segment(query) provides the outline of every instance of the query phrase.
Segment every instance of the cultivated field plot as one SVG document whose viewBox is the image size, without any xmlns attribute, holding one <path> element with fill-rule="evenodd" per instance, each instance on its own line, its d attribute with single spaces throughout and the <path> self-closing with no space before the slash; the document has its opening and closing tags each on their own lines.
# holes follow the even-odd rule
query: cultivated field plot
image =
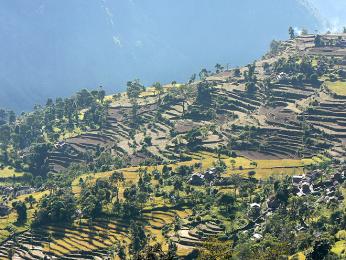
<svg viewBox="0 0 346 260">
<path fill-rule="evenodd" d="M 19 172 L 16 172 L 15 169 L 7 167 L 3 169 L 0 169 L 0 178 L 4 178 L 19 177 L 23 176 L 23 173 Z"/>
<path fill-rule="evenodd" d="M 340 96 L 346 96 L 346 82 L 338 81 L 334 82 L 326 82 L 327 85 L 330 90 L 336 94 Z"/>
</svg>

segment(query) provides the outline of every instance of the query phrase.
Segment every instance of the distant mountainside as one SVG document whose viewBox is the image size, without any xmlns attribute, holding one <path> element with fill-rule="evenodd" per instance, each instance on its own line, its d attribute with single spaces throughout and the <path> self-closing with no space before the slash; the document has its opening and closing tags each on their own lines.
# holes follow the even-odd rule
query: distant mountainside
<svg viewBox="0 0 346 260">
<path fill-rule="evenodd" d="M 301 36 L 289 41 L 278 42 L 278 47 L 261 59 L 248 66 L 237 69 L 222 71 L 222 68 L 214 74 L 199 74 L 206 79 L 181 86 L 167 85 L 160 97 L 154 88 L 150 88 L 137 100 L 136 107 L 125 93 L 112 98 L 105 121 L 100 129 L 89 131 L 64 140 L 62 149 L 60 145 L 49 157 L 49 163 L 52 171 L 59 172 L 72 162 L 80 162 L 88 151 L 102 148 L 121 158 L 131 165 L 148 164 L 152 159 L 156 162 L 179 161 L 183 153 L 195 146 L 199 149 L 216 151 L 221 149 L 236 151 L 237 154 L 253 159 L 284 159 L 309 158 L 321 154 L 336 158 L 345 158 L 346 150 L 345 108 L 346 104 L 345 72 L 346 34 L 317 36 L 311 35 Z M 150 136 L 150 145 L 144 149 L 135 145 L 145 143 L 145 136 Z M 134 131 L 134 117 L 141 128 Z"/>
<path fill-rule="evenodd" d="M 285 38 L 287 29 L 291 25 L 299 28 L 304 27 L 313 30 L 319 27 L 319 20 L 297 1 L 288 0 L 244 1 L 229 1 L 225 0 L 215 1 L 200 0 L 184 1 L 137 1 L 133 0 L 125 1 L 86 1 L 82 0 L 66 1 L 55 1 L 35 0 L 29 1 L 14 0 L 2 2 L 0 12 L 0 34 L 3 39 L 0 43 L 0 106 L 13 109 L 18 112 L 31 109 L 35 103 L 44 103 L 48 97 L 67 96 L 84 87 L 93 88 L 102 85 L 107 90 L 112 92 L 121 91 L 127 80 L 139 78 L 147 85 L 155 81 L 169 82 L 173 79 L 180 81 L 185 80 L 193 73 L 198 71 L 204 66 L 211 68 L 217 63 L 235 65 L 245 64 L 260 56 L 268 47 L 271 39 Z"/>
<path fill-rule="evenodd" d="M 176 259 L 227 259 L 245 255 L 244 259 L 286 259 L 330 259 L 322 256 L 318 245 L 326 244 L 323 255 L 331 255 L 333 259 L 345 259 L 345 231 L 346 131 L 346 33 L 317 35 L 308 34 L 273 43 L 269 52 L 260 59 L 246 66 L 228 70 L 219 65 L 212 71 L 203 70 L 186 84 L 174 83 L 145 88 L 136 80 L 129 82 L 126 92 L 106 97 L 104 90 L 82 90 L 70 98 L 51 101 L 45 106 L 15 118 L 12 113 L 0 112 L 0 164 L 1 195 L 5 204 L 0 204 L 1 213 L 0 246 L 0 259 L 108 259 L 113 255 L 139 255 L 139 259 Z M 13 210 L 27 222 L 14 221 Z M 133 248 L 138 238 L 145 247 Z M 25 202 L 30 206 L 26 217 L 26 209 Z M 227 257 L 218 258 L 219 251 Z M 142 229 L 141 236 L 135 233 Z"/>
</svg>

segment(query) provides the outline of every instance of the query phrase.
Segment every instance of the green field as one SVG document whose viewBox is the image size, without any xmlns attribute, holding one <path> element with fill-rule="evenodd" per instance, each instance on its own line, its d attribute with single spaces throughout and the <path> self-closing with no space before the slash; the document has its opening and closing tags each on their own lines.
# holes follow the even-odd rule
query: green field
<svg viewBox="0 0 346 260">
<path fill-rule="evenodd" d="M 327 86 L 330 90 L 338 95 L 342 96 L 346 96 L 346 82 L 338 81 L 334 82 L 326 82 Z"/>
<path fill-rule="evenodd" d="M 20 177 L 24 175 L 23 174 L 22 172 L 16 172 L 14 168 L 11 168 L 7 167 L 5 168 L 0 170 L 0 178 L 10 178 L 14 176 L 16 177 Z"/>
</svg>

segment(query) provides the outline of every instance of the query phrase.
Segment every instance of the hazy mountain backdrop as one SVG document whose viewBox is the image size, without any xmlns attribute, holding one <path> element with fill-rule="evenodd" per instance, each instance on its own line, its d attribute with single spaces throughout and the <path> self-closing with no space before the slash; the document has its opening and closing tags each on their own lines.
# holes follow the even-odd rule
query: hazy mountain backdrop
<svg viewBox="0 0 346 260">
<path fill-rule="evenodd" d="M 127 80 L 138 78 L 147 85 L 155 81 L 165 82 L 186 80 L 190 75 L 204 67 L 211 68 L 217 63 L 234 65 L 240 65 L 249 62 L 267 50 L 271 39 L 287 39 L 287 28 L 291 25 L 297 28 L 306 28 L 312 31 L 338 27 L 343 23 L 337 16 L 342 14 L 341 10 L 333 11 L 333 5 L 321 0 L 312 1 L 284 0 L 263 0 L 259 1 L 247 0 L 187 0 L 173 1 L 147 0 L 143 1 L 135 0 L 14 0 L 8 1 L 2 0 L 0 6 L 0 107 L 11 108 L 18 112 L 29 109 L 36 103 L 44 103 L 47 97 L 67 96 L 82 88 L 94 88 L 101 85 L 109 92 L 123 90 Z"/>
</svg>

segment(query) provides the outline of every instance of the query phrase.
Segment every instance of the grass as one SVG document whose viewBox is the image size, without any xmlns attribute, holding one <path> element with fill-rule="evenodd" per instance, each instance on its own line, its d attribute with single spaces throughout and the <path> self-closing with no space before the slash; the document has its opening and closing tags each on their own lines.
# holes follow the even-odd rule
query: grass
<svg viewBox="0 0 346 260">
<path fill-rule="evenodd" d="M 320 160 L 317 158 L 298 160 L 289 159 L 279 160 L 260 160 L 252 161 L 243 157 L 231 158 L 227 156 L 221 156 L 220 159 L 225 162 L 227 169 L 226 176 L 237 171 L 246 174 L 250 169 L 254 169 L 256 172 L 255 178 L 268 178 L 273 175 L 278 176 L 292 175 L 299 174 L 303 174 L 304 166 L 319 162 Z M 191 210 L 170 210 L 165 212 L 153 210 L 153 207 L 170 206 L 162 197 L 154 197 L 151 201 L 146 204 L 145 209 L 148 212 L 144 214 L 145 230 L 151 236 L 150 243 L 161 242 L 164 248 L 167 248 L 167 243 L 161 232 L 162 227 L 166 224 L 173 223 L 175 214 L 181 218 L 185 218 L 192 214 Z M 198 163 L 202 163 L 201 169 L 202 171 L 214 166 L 214 164 L 218 159 L 218 155 L 208 152 L 196 152 L 198 153 L 187 154 L 192 157 L 192 161 L 181 162 L 170 164 L 173 170 L 182 165 L 192 166 Z M 80 192 L 79 179 L 88 179 L 92 182 L 99 178 L 109 178 L 114 171 L 105 172 L 85 174 L 74 180 L 72 185 L 74 193 L 78 194 Z M 134 183 L 138 181 L 140 167 L 130 167 L 117 170 L 123 172 L 125 179 L 125 186 L 132 182 Z M 179 246 L 178 251 L 178 255 L 185 255 L 191 251 L 190 247 Z M 142 168 L 152 172 L 155 169 L 162 170 L 163 165 L 143 167 Z M 93 240 L 97 237 L 93 237 L 84 243 L 92 243 L 91 246 L 101 247 L 103 246 L 95 243 L 100 243 Z M 124 187 L 120 187 L 119 197 L 122 199 Z M 173 186 L 166 186 L 165 191 L 173 190 Z M 89 232 L 85 230 L 83 235 L 79 232 L 79 237 L 83 237 Z M 97 230 L 102 233 L 102 227 L 98 227 Z M 61 247 L 60 241 L 55 242 Z M 241 165 L 244 170 L 238 170 Z M 204 187 L 194 187 L 197 190 Z M 228 191 L 233 193 L 233 188 Z M 185 192 L 181 192 L 182 197 Z M 252 164 L 254 161 L 257 165 Z M 153 184 L 157 181 L 153 180 Z M 111 237 L 106 239 L 112 239 Z M 216 210 L 214 213 L 217 214 Z"/>
<path fill-rule="evenodd" d="M 17 232 L 21 232 L 27 230 L 32 222 L 34 213 L 37 208 L 37 204 L 34 204 L 32 209 L 28 208 L 28 217 L 26 222 L 22 224 L 17 224 L 16 222 L 17 218 L 17 214 L 13 210 L 8 216 L 2 217 L 0 219 L 0 242 L 8 237 L 11 234 L 6 230 L 6 226 L 7 227 L 11 224 L 15 227 L 16 231 Z M 46 194 L 48 194 L 48 191 L 44 191 L 42 192 L 37 192 L 30 194 L 22 195 L 18 197 L 14 200 L 9 203 L 10 208 L 11 207 L 11 203 L 17 201 L 25 201 L 25 198 L 31 195 L 35 198 L 37 202 Z"/>
<path fill-rule="evenodd" d="M 128 246 L 130 242 L 128 236 L 127 225 L 129 224 L 119 220 L 113 220 L 109 221 L 103 220 L 95 220 L 90 228 L 88 225 L 86 220 L 82 220 L 80 224 L 77 220 L 71 227 L 49 226 L 42 227 L 53 235 L 53 241 L 49 244 L 47 241 L 44 245 L 44 251 L 48 252 L 49 251 L 59 256 L 60 256 L 81 250 L 90 251 L 98 249 L 107 248 L 112 245 L 118 240 Z M 164 248 L 168 249 L 168 245 L 164 237 L 161 232 L 162 225 L 173 223 L 175 215 L 182 217 L 187 217 L 192 213 L 190 209 L 182 210 L 168 210 L 167 212 L 157 211 L 151 211 L 144 214 L 145 229 L 150 238 L 149 240 L 149 244 L 153 244 L 158 242 L 163 245 Z"/>
<path fill-rule="evenodd" d="M 280 177 L 296 175 L 300 175 L 304 173 L 304 166 L 310 165 L 319 162 L 319 159 L 315 158 L 310 159 L 305 159 L 299 160 L 293 159 L 271 160 L 263 160 L 245 161 L 243 160 L 239 161 L 235 160 L 235 163 L 232 164 L 231 161 L 226 162 L 226 165 L 230 167 L 226 172 L 225 176 L 229 176 L 233 173 L 237 173 L 245 175 L 251 170 L 255 171 L 256 173 L 254 177 L 258 179 L 264 179 L 275 176 L 276 177 Z M 258 165 L 251 165 L 251 161 Z M 239 169 L 239 166 L 242 166 L 242 169 Z"/>
<path fill-rule="evenodd" d="M 327 86 L 330 90 L 338 95 L 342 96 L 346 96 L 346 82 L 338 81 L 334 82 L 326 82 Z"/>
<path fill-rule="evenodd" d="M 346 250 L 346 240 L 339 240 L 341 241 L 337 241 L 332 248 L 331 251 L 336 254 L 340 256 L 343 255 L 341 256 L 346 256 L 345 254 Z"/>
<path fill-rule="evenodd" d="M 93 227 L 89 227 L 84 219 L 84 223 L 81 227 L 77 221 L 70 227 L 62 227 L 52 226 L 46 228 L 52 232 L 56 232 L 60 234 L 51 244 L 45 243 L 44 250 L 52 252 L 59 256 L 79 250 L 82 248 L 87 251 L 103 248 L 108 248 L 110 244 L 118 239 L 127 245 L 130 241 L 125 232 L 120 230 L 116 220 L 106 221 L 106 225 L 99 223 L 95 220 Z M 245 174 L 252 169 L 256 171 L 255 178 L 267 178 L 274 175 L 279 176 L 298 174 L 302 174 L 304 166 L 320 161 L 316 158 L 299 160 L 260 160 L 252 161 L 243 157 L 231 158 L 227 156 L 221 156 L 220 159 L 225 162 L 227 169 L 225 176 L 237 172 Z M 164 212 L 152 209 L 155 207 L 170 206 L 162 197 L 155 197 L 144 206 L 147 213 L 144 214 L 145 229 L 150 238 L 150 244 L 157 242 L 162 244 L 164 248 L 168 248 L 166 239 L 162 235 L 161 230 L 164 225 L 172 223 L 176 215 L 181 218 L 185 218 L 192 214 L 191 210 L 186 209 L 176 210 L 168 210 Z M 174 169 L 182 165 L 192 166 L 198 163 L 202 163 L 202 167 L 197 171 L 202 171 L 214 166 L 218 159 L 216 154 L 208 152 L 197 152 L 195 153 L 187 154 L 192 157 L 192 161 L 180 162 L 169 165 Z M 92 182 L 99 178 L 106 178 L 110 177 L 113 171 L 108 172 L 92 173 L 82 175 L 74 180 L 72 186 L 74 194 L 80 194 L 79 178 Z M 122 199 L 124 188 L 132 183 L 136 183 L 139 178 L 139 171 L 141 167 L 127 167 L 129 168 L 119 169 L 123 173 L 126 180 L 125 187 L 120 187 L 119 197 Z M 9 217 L 0 219 L 0 240 L 9 235 L 5 229 L 9 223 L 15 224 L 16 214 L 12 212 Z M 17 231 L 23 231 L 29 227 L 36 204 L 30 211 L 28 221 L 23 226 L 17 227 Z M 190 247 L 178 247 L 178 255 L 184 255 L 192 250 Z M 152 172 L 155 169 L 162 170 L 163 165 L 143 167 L 142 168 Z M 32 194 L 37 201 L 38 201 L 48 192 L 37 192 Z M 28 195 L 17 197 L 17 200 L 24 200 Z M 174 186 L 168 186 L 164 188 L 171 191 Z M 339 243 L 337 249 L 338 251 L 341 243 Z M 153 180 L 153 185 L 158 181 Z M 231 188 L 228 192 L 234 192 Z M 243 169 L 239 170 L 240 165 Z M 201 187 L 196 187 L 197 190 Z"/>
<path fill-rule="evenodd" d="M 346 240 L 346 230 L 342 230 L 338 231 L 338 233 L 336 234 L 336 238 L 338 239 L 342 239 Z"/>
<path fill-rule="evenodd" d="M 28 209 L 27 214 L 28 212 L 28 218 L 26 222 L 21 224 L 16 223 L 17 218 L 17 214 L 13 211 L 7 216 L 3 217 L 0 217 L 0 242 L 7 238 L 10 234 L 8 231 L 9 230 L 6 230 L 9 225 L 13 225 L 16 233 L 24 231 L 28 229 L 31 223 L 32 218 L 35 210 L 33 209 Z"/>
<path fill-rule="evenodd" d="M 71 131 L 64 131 L 64 132 L 60 134 L 59 140 L 66 140 L 66 139 L 74 137 L 82 134 L 84 132 L 78 127 L 77 127 Z"/>
<path fill-rule="evenodd" d="M 289 257 L 289 260 L 296 259 L 301 260 L 305 260 L 306 258 L 303 252 L 300 252 L 294 255 Z"/>
<path fill-rule="evenodd" d="M 41 192 L 36 192 L 29 194 L 22 195 L 17 197 L 14 201 L 22 201 L 24 202 L 26 198 L 30 196 L 31 195 L 33 196 L 37 203 L 44 195 L 48 195 L 50 193 L 47 191 L 39 191 Z"/>
<path fill-rule="evenodd" d="M 5 168 L 0 170 L 0 178 L 10 178 L 14 176 L 16 177 L 20 177 L 24 175 L 23 174 L 22 172 L 16 172 L 14 168 L 5 167 Z"/>
<path fill-rule="evenodd" d="M 304 165 L 305 166 L 320 162 L 320 158 L 305 159 L 299 160 L 293 159 L 271 160 L 258 160 L 252 161 L 244 157 L 231 158 L 226 156 L 220 156 L 221 160 L 225 162 L 227 168 L 225 176 L 235 173 L 247 174 L 249 170 L 256 170 L 255 178 L 264 179 L 274 175 L 276 176 L 295 175 L 303 174 Z M 200 152 L 189 154 L 193 159 L 189 161 L 172 164 L 168 165 L 174 170 L 181 165 L 192 166 L 198 163 L 202 163 L 201 171 L 203 171 L 214 166 L 218 159 L 217 155 L 209 152 Z M 92 182 L 99 178 L 108 178 L 112 175 L 113 171 L 104 172 L 84 174 L 73 181 L 72 185 L 72 189 L 75 194 L 79 194 L 80 192 L 79 180 L 81 177 L 84 181 L 88 178 L 90 178 Z M 123 172 L 126 182 L 130 182 L 134 183 L 138 181 L 139 177 L 138 173 L 141 167 L 129 167 L 116 170 Z M 152 171 L 155 169 L 161 171 L 164 165 L 159 165 L 155 166 L 142 167 L 148 171 Z M 251 165 L 252 162 L 257 163 L 257 166 Z M 238 168 L 242 166 L 242 170 Z M 120 190 L 120 194 L 122 194 L 122 190 Z"/>
</svg>

